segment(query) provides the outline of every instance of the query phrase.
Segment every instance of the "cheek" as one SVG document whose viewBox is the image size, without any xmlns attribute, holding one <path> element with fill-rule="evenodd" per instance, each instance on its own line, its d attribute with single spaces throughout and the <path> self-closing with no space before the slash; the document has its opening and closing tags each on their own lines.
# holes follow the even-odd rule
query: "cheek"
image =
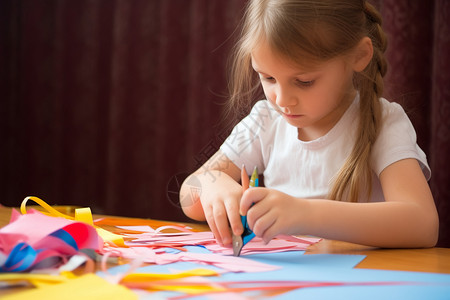
<svg viewBox="0 0 450 300">
<path fill-rule="evenodd" d="M 274 88 L 263 84 L 262 87 L 265 95 L 267 99 L 268 100 L 274 103 L 276 100 L 276 95 L 275 90 Z"/>
</svg>

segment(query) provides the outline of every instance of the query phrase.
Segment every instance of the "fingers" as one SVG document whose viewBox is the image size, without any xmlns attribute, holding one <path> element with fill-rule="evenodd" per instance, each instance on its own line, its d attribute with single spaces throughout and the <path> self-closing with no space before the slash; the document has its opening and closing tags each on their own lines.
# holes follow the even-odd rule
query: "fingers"
<svg viewBox="0 0 450 300">
<path fill-rule="evenodd" d="M 218 234 L 216 237 L 219 243 L 224 244 L 222 245 L 227 245 L 231 244 L 231 235 L 226 211 L 225 206 L 221 205 L 216 205 L 213 207 L 213 211 L 214 219 Z"/>
<path fill-rule="evenodd" d="M 222 239 L 219 232 L 217 227 L 216 224 L 212 207 L 210 206 L 206 207 L 205 205 L 204 210 L 205 217 L 209 227 L 213 234 L 219 244 L 223 244 L 222 241 Z"/>
<path fill-rule="evenodd" d="M 283 222 L 279 217 L 280 211 L 273 206 L 273 201 L 269 200 L 273 197 L 269 196 L 270 190 L 265 188 L 252 188 L 246 191 L 245 191 L 241 200 L 240 209 L 240 213 L 243 215 L 247 215 L 247 219 L 250 229 L 254 232 L 256 236 L 261 237 L 266 244 L 275 236 L 280 233 L 280 227 Z"/>
<path fill-rule="evenodd" d="M 239 213 L 239 208 L 238 203 L 237 203 L 233 201 L 227 201 L 229 202 L 225 202 L 225 205 L 229 222 L 230 225 L 233 233 L 236 235 L 241 235 L 243 232 L 243 227 Z"/>
<path fill-rule="evenodd" d="M 257 219 L 253 227 L 253 231 L 257 236 L 261 237 L 266 244 L 270 242 L 270 240 L 278 234 L 278 233 L 279 226 L 277 226 L 277 219 L 272 216 L 270 216 L 270 213 L 268 213 L 261 216 L 261 217 Z"/>
<path fill-rule="evenodd" d="M 205 212 L 205 216 L 207 220 L 209 226 L 219 244 L 226 245 L 231 245 L 232 241 L 230 226 L 235 234 L 238 235 L 242 234 L 243 228 L 238 211 L 238 204 L 234 201 L 225 201 L 223 202 L 217 203 L 211 207 Z"/>
<path fill-rule="evenodd" d="M 263 237 L 265 232 L 269 228 L 275 223 L 276 219 L 272 215 L 270 211 L 270 207 L 261 203 L 256 203 L 248 210 L 247 215 L 247 221 L 251 230 L 259 237 Z"/>
<path fill-rule="evenodd" d="M 245 191 L 242 196 L 240 204 L 240 210 L 239 210 L 241 215 L 247 215 L 248 210 L 251 206 L 265 198 L 268 192 L 268 189 L 264 188 L 250 188 Z"/>
</svg>

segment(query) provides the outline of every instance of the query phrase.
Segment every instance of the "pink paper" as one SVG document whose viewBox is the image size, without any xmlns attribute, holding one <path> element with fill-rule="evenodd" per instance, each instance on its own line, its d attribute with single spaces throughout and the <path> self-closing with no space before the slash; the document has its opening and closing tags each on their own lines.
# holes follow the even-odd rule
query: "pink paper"
<svg viewBox="0 0 450 300">
<path fill-rule="evenodd" d="M 217 243 L 212 233 L 212 232 L 192 232 L 173 233 L 169 235 L 164 234 L 152 229 L 154 231 L 149 231 L 137 234 L 125 234 L 127 236 L 134 239 L 125 243 L 129 247 L 139 246 L 158 247 L 160 244 L 166 247 L 171 244 L 175 246 L 196 245 L 203 245 L 209 250 L 215 253 L 219 253 L 227 255 L 233 255 L 233 248 L 221 246 Z M 291 251 L 298 251 L 305 250 L 310 245 L 321 240 L 318 238 L 301 238 L 285 235 L 280 235 L 266 244 L 265 244 L 261 238 L 256 237 L 244 246 L 241 252 L 241 255 L 246 255 L 260 253 L 265 253 Z"/>
<path fill-rule="evenodd" d="M 213 265 L 232 272 L 257 272 L 277 269 L 278 267 L 264 264 L 240 257 L 234 257 L 232 248 L 218 245 L 211 231 L 205 232 L 194 232 L 184 227 L 182 228 L 171 226 L 167 226 L 161 227 L 156 230 L 148 226 L 120 226 L 120 228 L 138 231 L 142 233 L 128 234 L 123 235 L 133 239 L 124 243 L 130 248 L 103 248 L 104 253 L 111 252 L 111 255 L 119 256 L 131 259 L 142 259 L 145 263 L 166 264 L 181 261 L 187 261 Z M 266 245 L 260 238 L 256 237 L 244 246 L 240 254 L 245 255 L 259 253 L 280 252 L 285 251 L 304 250 L 310 245 L 321 240 L 317 238 L 299 238 L 292 236 L 279 236 Z M 190 246 L 201 245 L 214 253 L 195 253 L 182 251 L 178 253 L 167 253 L 163 248 Z M 178 229 L 180 232 L 172 233 L 166 233 L 160 232 L 164 229 Z"/>
<path fill-rule="evenodd" d="M 164 264 L 174 263 L 179 261 L 194 262 L 209 265 L 213 265 L 215 266 L 231 272 L 259 272 L 276 270 L 281 267 L 261 263 L 253 260 L 240 257 L 227 256 L 211 253 L 203 253 L 181 252 L 175 254 L 163 252 L 158 253 L 149 248 L 141 247 L 132 247 L 130 248 L 114 248 L 109 250 L 113 251 L 111 255 L 119 256 L 130 259 L 136 259 L 138 258 L 147 263 Z M 108 248 L 104 248 L 104 251 L 108 252 Z"/>
<path fill-rule="evenodd" d="M 73 223 L 73 221 L 67 219 L 56 217 L 50 217 L 43 214 L 35 210 L 30 210 L 26 215 L 20 215 L 17 211 L 13 210 L 12 222 L 0 229 L 0 235 L 6 234 L 10 234 L 19 235 L 25 236 L 26 242 L 32 245 L 46 236 L 63 227 Z"/>
</svg>

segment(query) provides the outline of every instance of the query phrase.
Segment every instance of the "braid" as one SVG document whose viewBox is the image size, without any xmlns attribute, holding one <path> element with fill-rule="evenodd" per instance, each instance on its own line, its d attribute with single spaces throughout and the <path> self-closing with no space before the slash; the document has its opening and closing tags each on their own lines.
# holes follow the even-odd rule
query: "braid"
<svg viewBox="0 0 450 300">
<path fill-rule="evenodd" d="M 386 73 L 387 69 L 387 64 L 384 54 L 387 47 L 387 39 L 385 34 L 381 27 L 381 17 L 374 7 L 366 1 L 363 1 L 363 11 L 365 15 L 367 36 L 372 40 L 373 48 L 373 56 L 371 61 L 362 73 L 355 74 L 355 85 L 360 94 L 360 115 L 359 126 L 357 132 L 356 142 L 349 157 L 335 179 L 335 183 L 330 191 L 329 198 L 342 201 L 345 198 L 352 202 L 358 201 L 360 195 L 359 191 L 365 187 L 367 198 L 371 196 L 372 172 L 370 161 L 371 149 L 375 142 L 379 132 L 381 117 L 381 107 L 379 99 L 382 95 L 384 86 L 383 77 Z M 349 189 L 345 190 L 348 185 Z"/>
</svg>

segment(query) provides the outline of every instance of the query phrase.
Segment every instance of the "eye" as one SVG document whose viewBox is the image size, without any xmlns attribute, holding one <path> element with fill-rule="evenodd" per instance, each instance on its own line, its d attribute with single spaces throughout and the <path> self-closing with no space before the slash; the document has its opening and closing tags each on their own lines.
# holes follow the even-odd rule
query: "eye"
<svg viewBox="0 0 450 300">
<path fill-rule="evenodd" d="M 316 80 L 305 81 L 299 80 L 297 79 L 296 81 L 297 85 L 301 86 L 302 87 L 309 87 L 313 85 L 315 81 Z"/>
<path fill-rule="evenodd" d="M 269 82 L 273 82 L 275 79 L 273 77 L 267 76 L 260 76 L 260 80 Z"/>
</svg>

